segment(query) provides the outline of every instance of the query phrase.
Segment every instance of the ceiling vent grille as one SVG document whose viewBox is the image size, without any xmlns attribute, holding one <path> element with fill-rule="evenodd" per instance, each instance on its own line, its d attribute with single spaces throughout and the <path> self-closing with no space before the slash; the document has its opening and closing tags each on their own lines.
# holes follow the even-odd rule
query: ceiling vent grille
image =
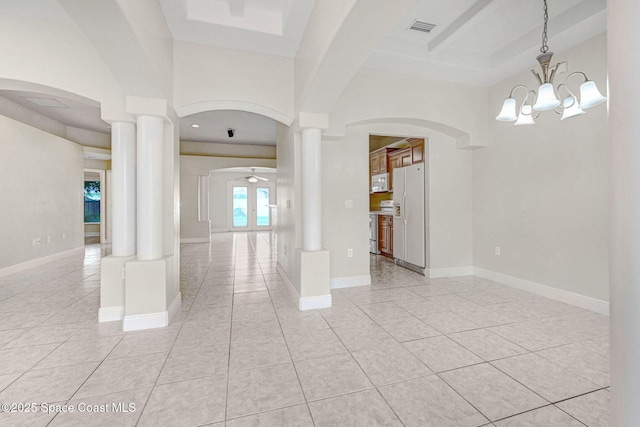
<svg viewBox="0 0 640 427">
<path fill-rule="evenodd" d="M 409 28 L 411 30 L 419 31 L 421 32 L 430 33 L 436 25 L 418 20 L 415 20 Z"/>
</svg>

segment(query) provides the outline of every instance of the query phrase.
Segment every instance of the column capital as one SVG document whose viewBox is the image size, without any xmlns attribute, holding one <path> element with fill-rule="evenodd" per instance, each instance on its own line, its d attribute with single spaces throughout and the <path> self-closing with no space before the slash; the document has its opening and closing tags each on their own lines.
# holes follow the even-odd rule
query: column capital
<svg viewBox="0 0 640 427">
<path fill-rule="evenodd" d="M 298 116 L 298 129 L 300 130 L 312 128 L 316 128 L 321 130 L 325 130 L 329 128 L 329 118 L 328 114 L 318 113 L 300 112 Z"/>
<path fill-rule="evenodd" d="M 127 95 L 125 103 L 125 109 L 127 113 L 135 117 L 143 115 L 162 117 L 166 119 L 168 116 L 168 105 L 166 99 L 143 97 Z"/>
</svg>

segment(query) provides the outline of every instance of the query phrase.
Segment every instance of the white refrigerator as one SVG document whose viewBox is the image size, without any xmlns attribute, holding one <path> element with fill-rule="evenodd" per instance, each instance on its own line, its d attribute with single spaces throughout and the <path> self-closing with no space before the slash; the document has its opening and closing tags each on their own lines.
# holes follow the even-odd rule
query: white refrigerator
<svg viewBox="0 0 640 427">
<path fill-rule="evenodd" d="M 393 254 L 396 263 L 420 273 L 424 274 L 424 269 L 426 265 L 425 206 L 425 163 L 421 163 L 393 170 L 393 202 L 394 206 L 393 227 Z"/>
</svg>

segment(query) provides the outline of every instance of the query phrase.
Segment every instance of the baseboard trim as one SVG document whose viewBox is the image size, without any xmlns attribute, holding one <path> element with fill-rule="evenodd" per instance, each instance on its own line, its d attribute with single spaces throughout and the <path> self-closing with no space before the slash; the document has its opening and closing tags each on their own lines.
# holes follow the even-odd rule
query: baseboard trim
<svg viewBox="0 0 640 427">
<path fill-rule="evenodd" d="M 330 281 L 330 289 L 337 289 L 348 288 L 353 287 L 366 286 L 371 284 L 371 275 L 363 275 L 359 276 L 352 276 L 333 278 Z"/>
<path fill-rule="evenodd" d="M 325 295 L 310 297 L 300 297 L 299 302 L 299 310 L 303 311 L 308 310 L 318 309 L 325 308 L 330 308 L 332 305 L 332 294 L 327 294 L 329 295 Z"/>
<path fill-rule="evenodd" d="M 471 266 L 462 266 L 460 267 L 439 268 L 431 269 L 425 269 L 425 276 L 429 278 L 434 278 L 455 277 L 473 275 L 475 269 Z"/>
<path fill-rule="evenodd" d="M 284 268 L 278 261 L 276 265 L 277 271 L 282 277 L 284 281 L 287 285 L 287 288 L 290 294 L 295 300 L 299 300 L 300 296 L 300 295 L 287 274 Z"/>
<path fill-rule="evenodd" d="M 181 307 L 181 293 L 179 290 L 177 294 L 171 303 L 168 308 L 168 319 L 170 323 L 176 314 L 180 311 Z"/>
<path fill-rule="evenodd" d="M 103 307 L 99 308 L 98 315 L 98 320 L 100 323 L 105 322 L 118 321 L 122 321 L 124 317 L 125 310 L 125 306 L 116 306 L 112 307 Z"/>
<path fill-rule="evenodd" d="M 208 237 L 200 237 L 198 238 L 182 238 L 180 239 L 180 243 L 210 243 L 210 238 Z"/>
<path fill-rule="evenodd" d="M 605 301 L 582 295 L 535 282 L 476 267 L 474 267 L 473 272 L 475 276 L 495 281 L 499 283 L 542 296 L 579 307 L 605 315 L 609 316 L 609 303 Z"/>
<path fill-rule="evenodd" d="M 21 263 L 10 266 L 0 269 L 0 277 L 2 277 L 43 265 L 66 257 L 77 255 L 84 254 L 85 250 L 84 246 L 80 246 L 80 247 L 38 258 Z"/>
<path fill-rule="evenodd" d="M 152 313 L 137 315 L 132 315 L 124 316 L 123 323 L 123 332 L 159 328 L 168 326 L 169 314 L 167 310 L 163 312 Z"/>
</svg>

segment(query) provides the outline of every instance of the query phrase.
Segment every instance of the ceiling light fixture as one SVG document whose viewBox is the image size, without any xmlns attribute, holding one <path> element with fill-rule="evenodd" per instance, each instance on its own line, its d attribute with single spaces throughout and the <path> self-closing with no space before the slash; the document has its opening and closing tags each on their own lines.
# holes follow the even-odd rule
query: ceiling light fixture
<svg viewBox="0 0 640 427">
<path fill-rule="evenodd" d="M 537 92 L 530 90 L 525 85 L 518 85 L 511 89 L 509 96 L 504 102 L 501 111 L 495 119 L 501 121 L 512 121 L 516 125 L 535 124 L 533 119 L 538 116 L 540 111 L 554 110 L 557 114 L 562 114 L 561 120 L 586 113 L 584 109 L 598 105 L 608 99 L 598 91 L 595 83 L 587 78 L 586 74 L 582 72 L 573 72 L 566 77 L 564 82 L 554 89 L 553 80 L 556 73 L 566 71 L 566 62 L 559 63 L 549 67 L 553 53 L 548 51 L 547 40 L 547 27 L 548 21 L 547 0 L 543 0 L 544 4 L 544 23 L 542 37 L 541 54 L 537 56 L 542 72 L 542 76 L 533 69 L 531 71 L 536 77 L 540 85 Z M 566 82 L 574 76 L 581 76 L 583 81 L 580 87 L 580 97 L 578 98 L 570 89 Z M 517 114 L 516 112 L 516 100 L 513 94 L 519 89 L 524 89 L 526 94 Z M 562 97 L 562 101 L 556 96 L 556 92 Z"/>
<path fill-rule="evenodd" d="M 201 126 L 197 124 L 192 124 L 191 127 L 194 128 L 198 128 Z"/>
</svg>

